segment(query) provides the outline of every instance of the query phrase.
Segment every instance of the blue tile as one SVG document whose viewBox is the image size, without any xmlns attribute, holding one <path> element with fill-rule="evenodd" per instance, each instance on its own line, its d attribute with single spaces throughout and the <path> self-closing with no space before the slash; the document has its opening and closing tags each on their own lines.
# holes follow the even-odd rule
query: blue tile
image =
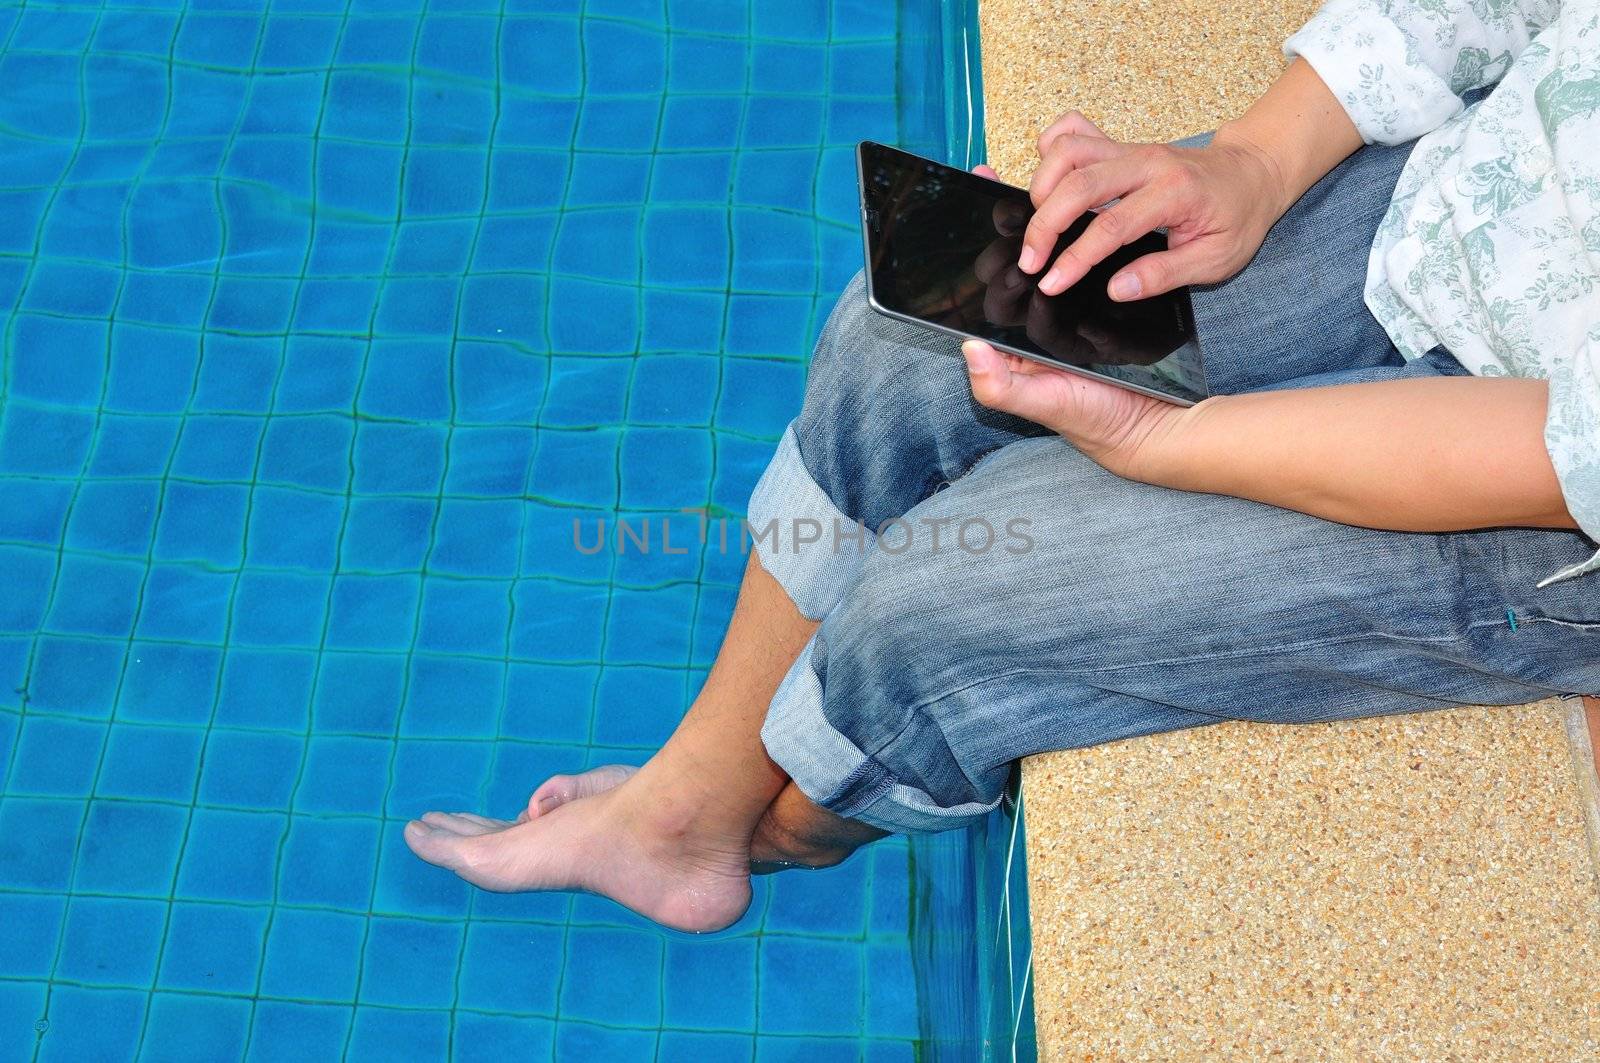
<svg viewBox="0 0 1600 1063">
<path fill-rule="evenodd" d="M 663 963 L 663 940 L 658 933 L 623 930 L 584 929 L 575 927 L 569 931 L 567 961 L 561 988 L 561 1015 L 616 1026 L 657 1027 L 662 1020 L 660 999 Z"/>
<path fill-rule="evenodd" d="M 334 46 L 339 34 L 339 24 L 333 20 L 308 19 L 282 15 L 273 15 L 267 19 L 264 35 L 257 60 L 263 67 L 283 69 L 319 69 L 325 67 L 333 56 Z"/>
<path fill-rule="evenodd" d="M 551 151 L 497 150 L 490 162 L 489 210 L 497 212 L 531 210 L 557 207 L 562 203 L 571 162 L 567 154 Z"/>
<path fill-rule="evenodd" d="M 203 737 L 200 731 L 118 722 L 110 728 L 104 760 L 99 774 L 97 794 L 107 797 L 136 798 L 188 802 L 193 794 Z"/>
<path fill-rule="evenodd" d="M 25 314 L 12 317 L 15 340 L 9 348 L 11 385 L 18 399 L 93 407 L 99 400 L 107 340 L 106 324 L 62 317 Z M 59 286 L 63 291 L 76 292 L 78 277 L 58 269 L 54 272 L 44 271 L 31 287 L 28 302 L 37 306 L 46 296 L 33 294 L 45 290 L 41 285 Z M 69 313 L 104 314 L 108 306 L 38 306 L 54 314 Z"/>
<path fill-rule="evenodd" d="M 175 57 L 197 64 L 216 67 L 244 68 L 249 66 L 258 31 L 258 24 L 255 19 L 242 16 L 200 12 L 188 15 L 180 28 L 174 48 Z"/>
<path fill-rule="evenodd" d="M 517 571 L 521 506 L 517 501 L 448 499 L 441 504 L 429 566 L 434 570 L 468 576 L 502 578 L 514 576 Z"/>
<path fill-rule="evenodd" d="M 333 491 L 343 491 L 346 486 L 353 427 L 349 417 L 313 416 L 277 418 L 270 421 L 263 436 L 259 479 Z"/>
<path fill-rule="evenodd" d="M 367 330 L 379 298 L 381 282 L 374 278 L 309 278 L 300 283 L 292 326 L 294 333 L 334 332 L 359 333 Z M 306 404 L 303 396 L 343 390 L 347 381 L 334 372 L 325 381 L 323 371 L 312 371 L 305 381 L 293 381 L 294 367 L 289 365 L 280 381 L 278 406 L 279 410 L 322 409 L 349 405 L 349 391 L 342 401 Z M 312 336 L 300 336 L 290 339 L 291 348 L 309 343 L 364 351 L 366 344 L 348 338 Z M 285 400 L 286 391 L 292 396 Z"/>
<path fill-rule="evenodd" d="M 551 359 L 549 382 L 541 423 L 546 425 L 583 426 L 612 423 L 622 420 L 628 398 L 630 377 L 634 367 L 633 359 L 555 357 Z M 555 439 L 547 433 L 540 443 L 541 447 Z"/>
<path fill-rule="evenodd" d="M 242 1054 L 249 1021 L 250 1001 L 156 992 L 151 999 L 149 1021 L 143 1036 L 147 1044 L 160 1046 L 161 1059 L 180 1063 L 211 1063 L 216 1060 L 239 1058 Z"/>
<path fill-rule="evenodd" d="M 449 1052 L 449 1013 L 444 1011 L 411 1011 L 380 1008 L 357 1008 L 346 1058 L 361 1060 L 430 1059 L 445 1059 Z"/>
<path fill-rule="evenodd" d="M 722 35 L 742 36 L 749 32 L 751 5 L 748 0 L 667 0 L 668 24 L 681 33 L 690 31 Z"/>
<path fill-rule="evenodd" d="M 448 418 L 448 347 L 437 341 L 411 340 L 380 340 L 373 343 L 366 374 L 358 399 L 360 411 L 377 417 L 422 421 L 440 421 Z"/>
<path fill-rule="evenodd" d="M 511 652 L 517 657 L 530 660 L 597 662 L 600 657 L 608 594 L 604 587 L 575 585 L 537 579 L 518 582 L 515 590 L 516 606 Z"/>
<path fill-rule="evenodd" d="M 253 479 L 257 451 L 262 425 L 257 419 L 245 417 L 197 416 L 185 420 L 171 466 L 171 474 L 183 478 L 206 480 L 248 481 Z"/>
<path fill-rule="evenodd" d="M 596 696 L 593 740 L 602 745 L 631 746 L 653 749 L 660 746 L 673 731 L 686 699 L 684 676 L 680 670 L 630 666 L 602 669 Z M 650 705 L 660 711 L 642 712 L 640 706 Z"/>
<path fill-rule="evenodd" d="M 445 430 L 418 424 L 362 424 L 355 435 L 355 490 L 372 495 L 391 493 L 410 493 L 414 495 L 431 495 L 436 492 L 445 468 Z"/>
<path fill-rule="evenodd" d="M 451 333 L 456 315 L 458 284 L 453 278 L 387 278 L 381 288 L 374 328 L 387 335 L 437 335 Z"/>
<path fill-rule="evenodd" d="M 399 274 L 420 273 L 424 274 L 453 273 L 463 270 L 467 265 L 477 226 L 476 220 L 452 220 L 405 222 L 398 227 L 391 273 Z"/>
<path fill-rule="evenodd" d="M 555 501 L 606 508 L 615 504 L 617 450 L 620 444 L 620 433 L 610 429 L 581 432 L 545 432 L 535 457 L 532 482 L 534 494 Z"/>
<path fill-rule="evenodd" d="M 211 718 L 223 652 L 217 648 L 159 643 L 134 642 L 130 648 L 118 704 L 118 717 L 132 721 L 202 724 Z"/>
<path fill-rule="evenodd" d="M 94 420 L 92 415 L 84 411 L 32 408 L 17 401 L 7 405 L 0 423 L 0 466 L 13 474 L 76 475 L 82 467 L 92 439 Z"/>
<path fill-rule="evenodd" d="M 234 601 L 232 637 L 237 644 L 273 647 L 314 647 L 318 644 L 323 624 L 323 609 L 321 603 L 328 599 L 329 578 L 299 575 L 283 572 L 261 572 L 247 571 L 240 576 Z"/>
<path fill-rule="evenodd" d="M 155 534 L 154 553 L 158 559 L 205 562 L 220 567 L 237 567 L 242 557 L 245 520 L 249 497 L 247 488 L 239 486 L 170 482 L 165 485 L 161 514 Z"/>
<path fill-rule="evenodd" d="M 682 1032 L 675 1030 L 662 1031 L 655 1059 L 660 1063 L 750 1063 L 754 1046 L 753 1037 L 724 1033 L 718 1034 Z"/>
<path fill-rule="evenodd" d="M 867 944 L 866 965 L 872 976 L 867 980 L 866 1027 L 873 1036 L 915 1039 L 919 1034 L 919 1006 L 910 944 L 902 941 L 889 944 Z"/>
<path fill-rule="evenodd" d="M 341 575 L 334 579 L 326 644 L 333 648 L 383 650 L 406 650 L 412 643 L 421 580 L 411 575 L 387 576 Z"/>
<path fill-rule="evenodd" d="M 254 992 L 268 913 L 265 909 L 179 902 L 173 905 L 166 933 L 158 985 L 164 989 L 209 991 L 250 995 Z"/>
<path fill-rule="evenodd" d="M 524 576 L 549 576 L 580 580 L 607 580 L 612 570 L 614 545 L 616 540 L 616 518 L 606 510 L 570 508 L 563 506 L 529 506 L 523 532 L 521 572 Z"/>
<path fill-rule="evenodd" d="M 323 142 L 318 152 L 317 188 L 324 205 L 336 210 L 343 210 L 371 217 L 391 217 L 399 208 L 401 154 L 398 149 L 378 147 L 370 143 Z M 376 116 L 393 113 L 374 105 L 366 114 Z M 388 133 L 384 139 L 397 136 Z"/>
<path fill-rule="evenodd" d="M 583 23 L 585 68 L 585 93 L 589 95 L 657 94 L 665 88 L 665 36 L 658 31 L 620 23 L 592 20 Z"/>
<path fill-rule="evenodd" d="M 388 784 L 388 766 L 392 744 L 386 739 L 334 736 L 318 736 L 310 743 L 302 780 L 294 802 L 295 812 L 380 814 Z"/>
<path fill-rule="evenodd" d="M 30 705 L 37 710 L 104 719 L 111 712 L 122 672 L 126 646 L 119 641 L 95 641 L 43 636 L 39 641 L 29 685 Z"/>
<path fill-rule="evenodd" d="M 106 730 L 105 726 L 43 716 L 24 717 L 8 786 L 12 792 L 43 796 L 81 796 L 90 792 L 97 773 L 101 750 Z"/>
<path fill-rule="evenodd" d="M 483 148 L 414 148 L 406 156 L 404 174 L 405 190 L 404 213 L 407 218 L 450 216 L 478 213 L 482 209 L 487 159 Z"/>
<path fill-rule="evenodd" d="M 50 1029 L 40 1043 L 39 1060 L 73 1063 L 91 1059 L 134 1059 L 140 1039 L 147 1000 L 146 991 L 109 990 L 70 986 L 57 986 L 52 989 L 49 1015 Z"/>
<path fill-rule="evenodd" d="M 69 547 L 82 550 L 143 556 L 151 545 L 156 511 L 160 496 L 157 484 L 146 482 L 90 481 L 79 486 L 64 540 Z"/>
<path fill-rule="evenodd" d="M 0 546 L 0 566 L 11 575 L 11 593 L 0 597 L 0 629 L 22 632 L 32 632 L 38 629 L 45 615 L 55 568 L 53 552 Z"/>
<path fill-rule="evenodd" d="M 559 1060 L 629 1060 L 654 1059 L 657 1037 L 657 1031 L 613 1029 L 570 1021 L 557 1024 L 555 1038 L 555 1058 Z"/>
<path fill-rule="evenodd" d="M 765 923 L 773 931 L 787 931 L 799 934 L 818 933 L 835 937 L 854 938 L 864 934 L 871 862 L 864 853 L 835 867 L 802 876 L 779 877 L 774 880 Z"/>
<path fill-rule="evenodd" d="M 70 981 L 113 986 L 144 986 L 153 980 L 162 939 L 167 906 L 164 901 L 83 897 L 72 898 L 68 908 L 57 976 Z"/>
<path fill-rule="evenodd" d="M 461 967 L 458 1006 L 475 1010 L 552 1016 L 556 1013 L 557 987 L 561 980 L 563 936 L 559 928 L 510 923 L 469 923 Z"/>
<path fill-rule="evenodd" d="M 191 409 L 238 413 L 266 413 L 271 407 L 273 390 L 280 373 L 282 354 L 281 339 L 223 335 L 212 332 L 205 335 L 203 356 Z"/>
<path fill-rule="evenodd" d="M 591 709 L 599 671 L 596 667 L 511 664 L 507 674 L 506 707 L 500 730 L 501 736 L 549 742 L 584 742 L 589 732 Z"/>
<path fill-rule="evenodd" d="M 640 591 L 620 587 L 612 591 L 612 604 L 607 617 L 606 646 L 613 647 L 610 659 L 679 667 L 687 661 L 689 649 L 689 629 L 694 610 L 694 590 L 676 586 Z"/>
<path fill-rule="evenodd" d="M 46 626 L 61 633 L 110 636 L 127 636 L 131 631 L 145 567 L 138 563 L 111 561 L 96 558 L 67 556 L 61 560 Z"/>
<path fill-rule="evenodd" d="M 425 581 L 418 644 L 421 649 L 442 652 L 458 652 L 492 656 L 502 656 L 507 642 L 511 600 L 509 583 L 430 578 Z"/>
<path fill-rule="evenodd" d="M 750 291 L 809 293 L 816 289 L 816 251 L 813 238 L 816 225 L 809 219 L 769 210 L 736 210 L 733 217 L 734 247 L 732 281 L 734 288 Z"/>
<path fill-rule="evenodd" d="M 347 569 L 381 572 L 419 571 L 426 556 L 431 542 L 435 508 L 433 501 L 399 498 L 355 498 L 350 502 L 346 531 L 342 549 L 342 564 Z"/>
<path fill-rule="evenodd" d="M 752 1030 L 755 1026 L 755 978 L 757 951 L 756 940 L 749 938 L 699 939 L 687 940 L 672 938 L 666 942 L 665 963 L 662 979 L 665 1003 L 664 1022 L 671 1027 L 682 1029 Z"/>
<path fill-rule="evenodd" d="M 859 951 L 852 943 L 769 936 L 763 941 L 760 960 L 759 994 L 762 1031 L 778 1033 L 809 1034 L 855 1034 L 861 1029 L 862 963 Z M 829 986 L 827 994 L 797 994 L 792 987 L 803 984 Z"/>
<path fill-rule="evenodd" d="M 630 509 L 664 509 L 672 511 L 705 503 L 705 483 L 711 478 L 712 443 L 709 431 L 694 429 L 636 427 L 624 432 L 621 450 L 621 504 Z"/>
<path fill-rule="evenodd" d="M 574 20 L 513 18 L 506 21 L 500 33 L 502 77 L 507 84 L 543 95 L 576 95 L 581 88 L 583 59 L 577 24 Z"/>
<path fill-rule="evenodd" d="M 321 657 L 312 714 L 317 731 L 386 735 L 393 733 L 404 693 L 405 679 L 405 657 L 397 654 L 347 653 L 326 652 Z"/>
<path fill-rule="evenodd" d="M 517 496 L 523 493 L 536 441 L 534 431 L 522 428 L 460 428 L 451 437 L 449 469 L 445 479 L 445 492 L 452 494 Z"/>
<path fill-rule="evenodd" d="M 805 347 L 810 333 L 811 301 L 808 297 L 798 296 L 735 295 L 731 298 L 729 309 L 728 344 L 730 350 L 749 355 L 796 355 Z"/>
<path fill-rule="evenodd" d="M 822 84 L 831 49 L 821 44 L 807 43 L 785 43 L 773 41 L 758 43 L 752 49 L 751 75 L 751 88 L 757 93 L 785 93 L 812 88 Z"/>
<path fill-rule="evenodd" d="M 755 1063 L 859 1063 L 862 1055 L 860 1043 L 854 1039 L 829 1038 L 812 1036 L 770 1036 L 757 1038 Z"/>
<path fill-rule="evenodd" d="M 394 783 L 388 796 L 387 811 L 390 816 L 401 820 L 420 815 L 423 810 L 468 810 L 477 808 L 493 755 L 493 746 L 487 740 L 449 741 L 428 739 L 399 742 L 394 765 Z"/>
<path fill-rule="evenodd" d="M 353 1001 L 356 989 L 362 940 L 366 932 L 366 919 L 360 915 L 280 908 L 275 913 L 267 939 L 265 964 L 262 971 L 261 990 L 263 994 L 301 999 L 347 1002 Z M 363 907 L 367 901 L 364 895 L 359 901 Z"/>
<path fill-rule="evenodd" d="M 778 437 L 800 404 L 804 392 L 805 366 L 801 362 L 739 358 L 728 358 L 724 364 L 723 387 L 720 393 L 716 418 L 716 426 L 750 435 L 771 438 Z"/>
<path fill-rule="evenodd" d="M 497 746 L 482 807 L 490 814 L 511 817 L 525 808 L 535 787 L 553 775 L 576 772 L 588 768 L 590 759 L 583 737 L 579 737 L 568 745 L 551 745 L 552 737 L 535 743 L 501 743 Z M 481 904 L 474 912 L 481 915 L 494 914 L 483 910 Z M 623 757 L 610 757 L 613 761 L 627 759 Z"/>
<path fill-rule="evenodd" d="M 453 981 L 463 930 L 459 925 L 396 918 L 372 917 L 362 963 L 361 1001 L 412 1007 L 449 1007 L 454 996 Z"/>
<path fill-rule="evenodd" d="M 650 199 L 657 203 L 725 203 L 731 194 L 733 157 L 724 153 L 686 154 L 656 156 L 651 178 Z"/>
<path fill-rule="evenodd" d="M 12 977 L 48 978 L 54 965 L 60 928 L 63 920 L 67 901 L 65 897 L 22 894 L 11 894 L 6 897 L 7 919 L 0 923 L 0 951 L 6 958 L 6 974 Z"/>
<path fill-rule="evenodd" d="M 490 217 L 483 220 L 480 236 L 474 255 L 473 265 L 475 272 L 514 271 L 543 267 L 549 260 L 558 224 L 557 215 L 547 213 L 522 216 Z M 458 348 L 457 372 L 461 373 Z"/>
<path fill-rule="evenodd" d="M 322 818 L 295 814 L 282 855 L 283 866 L 293 870 L 280 878 L 280 903 L 324 906 L 364 912 L 368 904 L 375 873 L 379 826 L 378 821 L 364 818 Z M 355 949 L 341 955 L 356 956 Z M 279 917 L 287 913 L 280 909 Z"/>
<path fill-rule="evenodd" d="M 205 768 L 202 773 L 198 794 L 201 803 L 231 807 L 269 810 L 287 807 L 296 780 L 303 754 L 304 740 L 296 736 L 216 730 L 207 743 Z"/>
<path fill-rule="evenodd" d="M 401 723 L 401 734 L 412 737 L 493 737 L 503 693 L 504 667 L 499 661 L 447 657 L 419 656 L 412 661 L 411 681 Z"/>
<path fill-rule="evenodd" d="M 309 653 L 243 649 L 230 649 L 224 664 L 221 689 L 215 716 L 217 724 L 299 731 L 305 728 L 317 657 Z"/>
<path fill-rule="evenodd" d="M 638 275 L 638 209 L 628 210 L 587 210 L 564 216 L 555 234 L 555 252 L 550 261 L 550 269 L 554 274 L 629 284 Z"/>
<path fill-rule="evenodd" d="M 251 564 L 326 570 L 333 568 L 337 559 L 338 543 L 344 517 L 344 500 L 338 496 L 265 486 L 257 488 L 253 496 L 247 541 L 247 553 Z"/>
<path fill-rule="evenodd" d="M 250 1063 L 295 1063 L 307 1059 L 333 1059 L 342 1054 L 352 1015 L 348 1007 L 263 1000 L 257 1002 L 247 1058 Z"/>
<path fill-rule="evenodd" d="M 643 234 L 646 283 L 719 288 L 727 285 L 731 250 L 724 211 L 690 207 L 657 207 L 646 212 Z"/>
<path fill-rule="evenodd" d="M 430 81 L 425 83 L 429 90 L 414 97 L 411 115 L 413 142 L 480 146 L 487 142 L 495 121 L 496 96 L 476 85 Z"/>
<path fill-rule="evenodd" d="M 669 41 L 670 57 L 669 87 L 672 93 L 721 93 L 740 94 L 744 93 L 748 72 L 748 42 L 734 37 L 704 37 L 674 34 Z"/>
<path fill-rule="evenodd" d="M 0 827 L 9 841 L 5 860 L 0 862 L 0 884 L 15 887 L 60 891 L 66 888 L 70 878 L 84 805 L 82 801 L 6 797 L 0 800 Z"/>
<path fill-rule="evenodd" d="M 733 151 L 737 146 L 745 106 L 742 97 L 689 96 L 685 97 L 668 97 L 661 118 L 660 147 L 670 150 Z"/>
<path fill-rule="evenodd" d="M 544 280 L 538 276 L 516 275 L 468 276 L 462 288 L 458 330 L 462 336 L 523 344 L 542 343 L 544 334 L 543 321 L 548 303 Z"/>
<path fill-rule="evenodd" d="M 176 885 L 176 896 L 187 899 L 262 902 L 272 900 L 278 849 L 286 824 L 285 815 L 200 808 L 194 810 Z"/>
<path fill-rule="evenodd" d="M 312 336 L 294 336 L 289 341 L 284 370 L 277 397 L 277 409 L 286 412 L 345 410 L 352 406 L 366 349 L 365 341 L 347 338 Z M 361 310 L 363 324 L 371 307 Z M 308 286 L 302 299 L 312 291 Z"/>
<path fill-rule="evenodd" d="M 385 271 L 391 240 L 390 228 L 376 223 L 319 219 L 313 234 L 310 268 L 319 273 L 335 274 L 346 273 L 380 274 Z M 364 351 L 369 344 L 364 340 L 358 340 Z"/>
<path fill-rule="evenodd" d="M 0 480 L 0 540 L 54 548 L 62 540 L 69 510 L 73 511 L 74 523 L 82 521 L 92 526 L 95 517 L 109 516 L 119 523 L 124 517 L 120 511 L 107 513 L 100 498 L 90 497 L 87 505 L 74 499 L 76 485 L 80 495 L 88 488 L 98 488 L 102 485 L 24 480 Z M 114 534 L 109 537 L 119 542 L 125 537 Z M 69 527 L 69 545 L 79 545 L 72 541 Z"/>
<path fill-rule="evenodd" d="M 115 477 L 159 475 L 165 467 L 177 435 L 179 422 L 174 418 L 123 417 L 107 413 L 100 422 L 94 456 L 87 470 L 92 476 Z"/>
<path fill-rule="evenodd" d="M 553 1028 L 550 1024 L 534 1022 L 522 1018 L 461 1012 L 456 1014 L 453 1046 L 454 1058 L 461 1063 L 497 1063 L 508 1058 L 517 1059 L 554 1058 Z"/>
</svg>

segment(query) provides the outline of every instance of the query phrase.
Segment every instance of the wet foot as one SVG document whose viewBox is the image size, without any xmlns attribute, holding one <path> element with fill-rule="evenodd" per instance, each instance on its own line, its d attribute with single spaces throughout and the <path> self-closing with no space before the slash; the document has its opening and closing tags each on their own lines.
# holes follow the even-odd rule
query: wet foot
<svg viewBox="0 0 1600 1063">
<path fill-rule="evenodd" d="M 570 797 L 534 817 L 511 822 L 465 813 L 431 812 L 405 826 L 405 842 L 421 859 L 451 870 L 471 884 L 493 891 L 582 890 L 603 895 L 664 926 L 694 933 L 723 929 L 742 916 L 751 898 L 748 839 L 716 836 L 695 811 L 676 808 L 631 772 L 603 792 Z"/>
<path fill-rule="evenodd" d="M 614 788 L 639 770 L 635 765 L 612 764 L 599 766 L 577 774 L 559 774 L 551 776 L 532 793 L 526 808 L 518 817 L 518 823 L 542 814 L 546 814 L 563 804 L 576 799 L 595 796 Z"/>
</svg>

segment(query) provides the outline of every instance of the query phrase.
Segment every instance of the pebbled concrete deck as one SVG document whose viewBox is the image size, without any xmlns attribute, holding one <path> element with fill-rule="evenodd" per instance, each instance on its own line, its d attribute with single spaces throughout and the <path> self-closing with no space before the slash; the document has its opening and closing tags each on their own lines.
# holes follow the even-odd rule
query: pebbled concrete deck
<svg viewBox="0 0 1600 1063">
<path fill-rule="evenodd" d="M 1024 765 L 1024 799 L 1033 927 L 1035 1008 L 1041 1058 L 1048 1060 L 1282 1058 L 1580 1060 L 1600 1057 L 1600 908 L 1594 843 L 1595 779 L 1578 703 L 1552 701 L 1513 709 L 1471 709 L 1310 727 L 1223 726 L 1032 758 Z M 1038 131 L 1061 111 L 1078 107 L 1115 137 L 1165 140 L 1212 127 L 1239 111 L 1281 70 L 1280 43 L 1316 5 L 1278 0 L 1133 0 L 983 0 L 981 16 L 989 159 L 1008 181 L 1026 183 Z"/>
</svg>

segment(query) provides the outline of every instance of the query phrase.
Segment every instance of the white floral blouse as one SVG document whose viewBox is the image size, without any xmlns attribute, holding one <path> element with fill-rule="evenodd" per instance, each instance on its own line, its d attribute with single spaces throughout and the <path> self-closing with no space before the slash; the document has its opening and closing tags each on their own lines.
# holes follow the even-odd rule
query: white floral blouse
<svg viewBox="0 0 1600 1063">
<path fill-rule="evenodd" d="M 1550 392 L 1544 436 L 1569 510 L 1589 538 L 1600 541 L 1600 0 L 1328 0 L 1311 21 L 1284 44 L 1285 55 L 1304 57 L 1336 95 L 1367 142 L 1395 144 L 1419 138 L 1374 241 L 1366 285 L 1366 303 L 1407 358 L 1417 358 L 1441 343 L 1474 375 L 1547 378 Z M 1600 569 L 1600 553 L 1552 575 L 1539 586 Z M 1465 108 L 1462 95 L 1494 84 L 1482 101 Z"/>
</svg>

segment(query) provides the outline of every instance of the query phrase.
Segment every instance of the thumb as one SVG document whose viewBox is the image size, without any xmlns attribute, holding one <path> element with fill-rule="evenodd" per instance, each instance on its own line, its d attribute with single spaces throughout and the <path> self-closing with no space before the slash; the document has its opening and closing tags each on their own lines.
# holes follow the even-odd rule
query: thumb
<svg viewBox="0 0 1600 1063">
<path fill-rule="evenodd" d="M 1113 299 L 1121 301 L 1153 297 L 1185 285 L 1213 283 L 1226 278 L 1228 272 L 1219 269 L 1214 261 L 1214 251 L 1203 241 L 1193 241 L 1167 250 L 1144 255 L 1117 272 L 1108 283 L 1108 292 Z M 1131 288 L 1125 283 L 1130 278 L 1135 282 Z"/>
<path fill-rule="evenodd" d="M 1048 426 L 1052 415 L 1057 412 L 1050 398 L 1051 389 L 1042 374 L 1015 373 L 1004 357 L 983 341 L 971 340 L 962 343 L 962 351 L 967 363 L 972 391 L 975 399 L 984 406 Z"/>
</svg>

